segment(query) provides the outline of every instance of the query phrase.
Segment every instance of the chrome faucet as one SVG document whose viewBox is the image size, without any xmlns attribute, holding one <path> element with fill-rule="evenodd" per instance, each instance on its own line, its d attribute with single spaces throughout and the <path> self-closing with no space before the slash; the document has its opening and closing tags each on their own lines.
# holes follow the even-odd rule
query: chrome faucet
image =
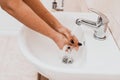
<svg viewBox="0 0 120 80">
<path fill-rule="evenodd" d="M 61 1 L 61 6 L 59 6 L 61 8 L 58 8 L 58 6 L 57 1 L 55 0 L 52 2 L 52 9 L 54 9 L 56 11 L 64 11 L 63 6 L 64 8 L 64 0 Z"/>
<path fill-rule="evenodd" d="M 106 38 L 106 29 L 107 31 L 109 21 L 107 17 L 102 13 L 93 9 L 88 9 L 91 11 L 97 14 L 98 16 L 98 18 L 96 22 L 90 20 L 79 18 L 76 20 L 76 24 L 78 25 L 82 25 L 83 24 L 93 28 L 94 30 L 94 38 L 100 40 L 105 40 Z"/>
</svg>

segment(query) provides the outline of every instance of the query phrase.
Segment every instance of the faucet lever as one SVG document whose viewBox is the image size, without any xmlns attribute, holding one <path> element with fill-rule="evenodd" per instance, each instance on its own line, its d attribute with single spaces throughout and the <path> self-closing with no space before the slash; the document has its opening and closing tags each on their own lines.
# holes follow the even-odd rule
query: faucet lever
<svg viewBox="0 0 120 80">
<path fill-rule="evenodd" d="M 99 11 L 96 10 L 92 8 L 88 9 L 92 12 L 96 13 L 99 17 L 98 18 L 98 22 L 102 21 L 104 25 L 105 24 L 109 23 L 109 20 L 106 15 L 105 15 Z"/>
<path fill-rule="evenodd" d="M 105 40 L 106 38 L 106 29 L 107 31 L 109 21 L 107 17 L 102 13 L 98 11 L 93 9 L 88 9 L 91 11 L 97 14 L 98 16 L 97 21 L 95 22 L 90 20 L 79 18 L 76 20 L 76 24 L 80 26 L 82 24 L 86 25 L 94 29 L 94 38 L 100 40 Z"/>
</svg>

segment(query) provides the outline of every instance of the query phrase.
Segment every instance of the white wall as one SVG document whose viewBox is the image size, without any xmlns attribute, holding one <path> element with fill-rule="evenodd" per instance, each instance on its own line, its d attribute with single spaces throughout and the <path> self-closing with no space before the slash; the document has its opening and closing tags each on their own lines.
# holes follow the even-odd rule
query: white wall
<svg viewBox="0 0 120 80">
<path fill-rule="evenodd" d="M 86 5 L 87 4 L 81 4 L 84 3 L 84 0 L 64 0 L 64 11 L 71 12 L 75 12 L 86 11 Z M 49 11 L 53 10 L 52 9 L 52 2 L 55 0 L 41 0 L 42 2 Z M 61 2 L 61 0 L 56 0 L 58 3 L 58 7 Z M 84 6 L 85 8 L 81 7 Z"/>
<path fill-rule="evenodd" d="M 94 7 L 92 8 L 99 9 L 101 11 L 106 12 L 107 11 L 111 12 L 111 13 L 119 23 L 120 21 L 120 15 L 119 17 L 120 11 L 119 9 L 120 5 L 120 0 L 108 0 L 110 1 L 106 0 L 86 0 L 88 4 L 89 7 Z"/>
</svg>

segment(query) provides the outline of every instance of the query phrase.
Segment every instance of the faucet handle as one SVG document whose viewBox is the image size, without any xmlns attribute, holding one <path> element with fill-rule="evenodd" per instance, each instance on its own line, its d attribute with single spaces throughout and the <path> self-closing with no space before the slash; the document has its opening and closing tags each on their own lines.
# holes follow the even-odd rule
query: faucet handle
<svg viewBox="0 0 120 80">
<path fill-rule="evenodd" d="M 96 10 L 92 8 L 89 8 L 90 11 L 96 13 L 98 16 L 99 14 L 98 21 L 98 22 L 102 21 L 103 24 L 105 24 L 109 23 L 109 20 L 106 15 L 105 15 L 99 11 Z"/>
</svg>

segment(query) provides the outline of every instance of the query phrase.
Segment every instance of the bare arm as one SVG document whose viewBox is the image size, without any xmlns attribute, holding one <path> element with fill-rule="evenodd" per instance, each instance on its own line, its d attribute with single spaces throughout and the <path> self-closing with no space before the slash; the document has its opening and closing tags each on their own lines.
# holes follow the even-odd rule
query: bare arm
<svg viewBox="0 0 120 80">
<path fill-rule="evenodd" d="M 14 1 L 13 3 L 12 1 L 6 4 L 8 5 L 4 7 L 4 3 L 3 6 L 2 6 L 4 10 L 6 10 L 9 14 L 13 16 L 27 26 L 32 29 L 47 36 L 51 38 L 55 37 L 56 36 L 52 34 L 57 34 L 57 32 L 50 27 L 49 26 L 49 25 L 45 23 L 42 19 L 31 10 L 22 0 L 17 0 L 19 1 L 15 0 L 12 0 Z"/>
<path fill-rule="evenodd" d="M 40 1 L 41 0 L 22 0 L 29 6 L 30 6 L 33 11 L 47 23 L 53 28 L 56 29 L 59 27 L 61 27 L 61 25 L 57 19 L 52 15 L 51 14 L 43 5 Z M 48 19 L 48 17 L 49 17 L 49 18 Z"/>
<path fill-rule="evenodd" d="M 50 26 L 51 20 L 54 22 L 51 24 L 59 24 L 59 22 L 57 22 L 55 18 L 50 14 L 49 13 L 42 5 L 38 7 L 42 7 L 41 8 L 37 8 L 37 7 L 34 9 L 41 9 L 39 10 L 38 10 L 40 14 L 43 14 L 42 15 L 43 17 L 40 17 L 39 16 L 37 12 L 37 15 L 34 11 L 36 10 L 32 10 L 23 0 L 0 0 L 0 4 L 3 9 L 18 20 L 30 28 L 42 34 L 47 36 L 55 41 L 59 48 L 62 49 L 66 44 L 69 45 L 71 44 L 69 40 L 68 40 L 64 34 L 65 32 L 67 35 L 66 31 L 67 33 L 67 29 L 63 31 L 63 34 L 62 34 L 58 32 L 52 28 Z M 78 47 L 77 43 L 78 43 L 77 39 L 74 38 L 73 40 L 76 40 L 76 44 L 72 46 Z M 40 18 L 42 18 L 45 16 L 47 15 L 51 15 L 46 17 L 43 19 L 47 20 L 45 23 L 45 21 Z M 30 1 L 34 1 L 35 0 L 30 0 Z M 42 13 L 46 13 L 47 14 L 44 14 Z M 47 21 L 48 23 L 48 24 L 46 23 Z M 71 37 L 70 34 L 69 37 Z M 34 6 L 36 6 L 35 4 Z M 37 1 L 39 0 L 36 0 Z"/>
<path fill-rule="evenodd" d="M 68 40 L 71 40 L 72 37 L 71 36 L 70 31 L 66 28 L 53 16 L 43 5 L 40 0 L 23 0 L 36 14 L 44 20 L 47 24 L 51 26 L 51 28 L 52 28 L 58 32 L 62 34 L 66 37 L 67 37 Z"/>
<path fill-rule="evenodd" d="M 28 27 L 42 34 L 47 36 L 53 40 L 54 40 L 54 41 L 58 46 L 61 50 L 64 46 L 64 45 L 69 44 L 68 40 L 61 34 L 57 32 L 52 28 L 45 22 L 43 22 L 45 21 L 41 19 L 38 15 L 33 12 L 35 11 L 31 11 L 33 10 L 27 6 L 22 0 L 0 0 L 0 4 L 3 9 L 18 20 L 24 24 Z"/>
<path fill-rule="evenodd" d="M 70 41 L 71 39 L 74 40 L 75 44 L 74 42 L 73 46 L 77 46 L 78 47 L 77 43 L 78 45 L 78 41 L 76 37 L 71 35 L 70 29 L 69 31 L 66 27 L 65 27 L 51 14 L 43 5 L 40 1 L 41 0 L 22 0 L 29 6 L 30 6 L 33 11 L 40 17 L 48 24 L 54 29 L 58 32 L 62 34 Z"/>
</svg>

